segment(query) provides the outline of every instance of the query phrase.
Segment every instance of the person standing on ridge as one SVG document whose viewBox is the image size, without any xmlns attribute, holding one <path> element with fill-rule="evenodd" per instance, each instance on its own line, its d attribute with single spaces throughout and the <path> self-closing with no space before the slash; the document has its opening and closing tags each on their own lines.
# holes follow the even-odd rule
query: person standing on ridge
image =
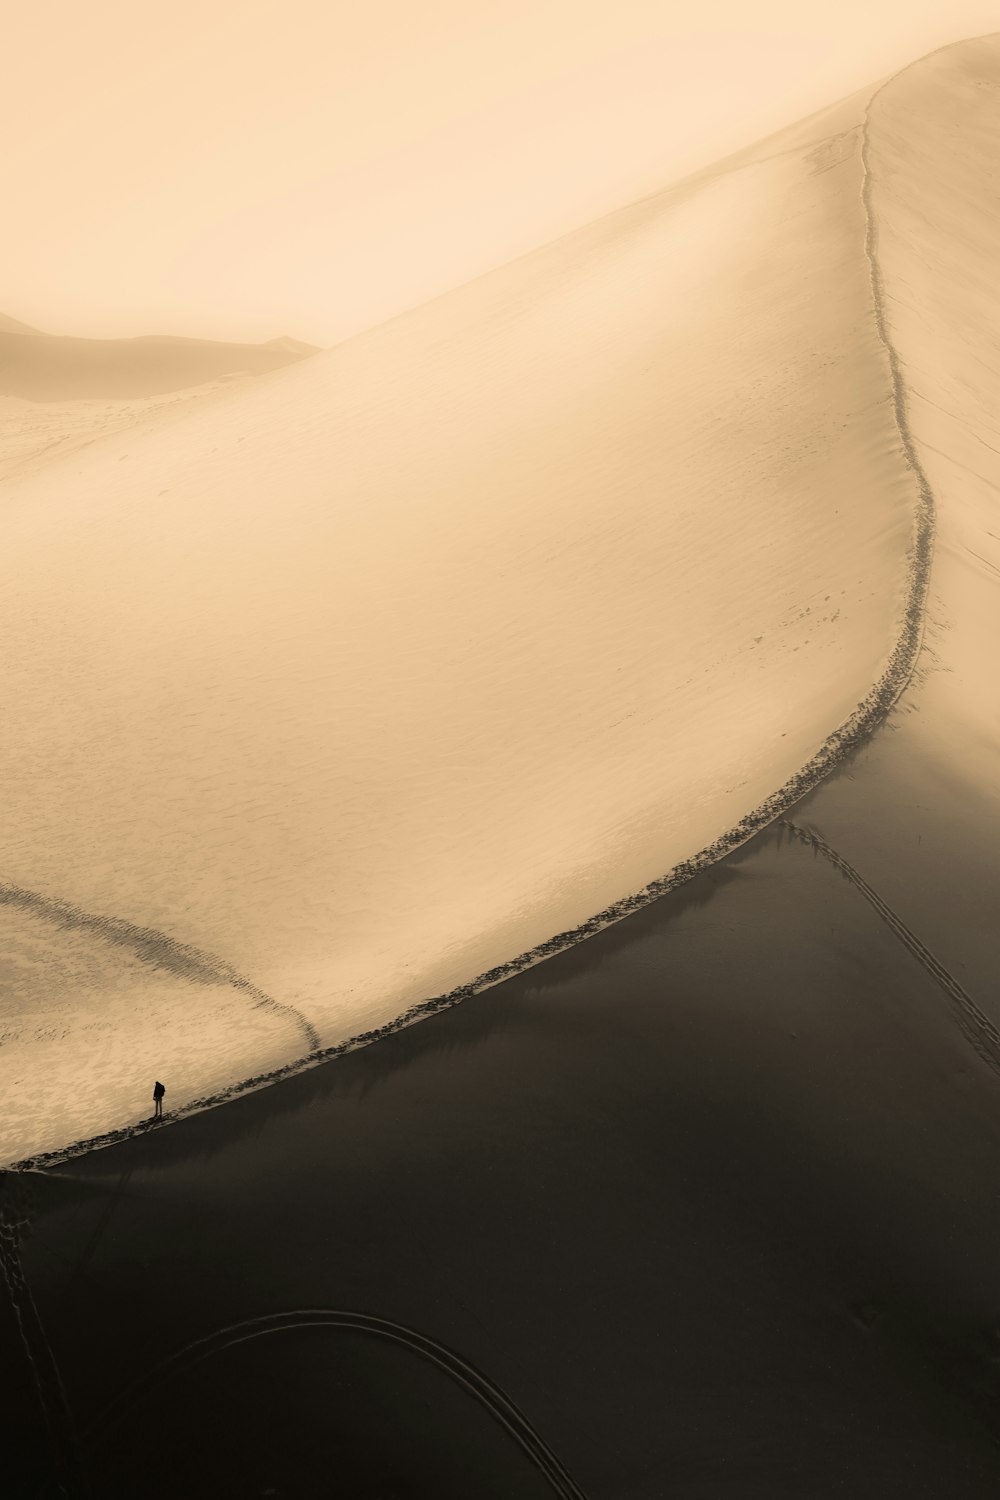
<svg viewBox="0 0 1000 1500">
<path fill-rule="evenodd" d="M 165 1087 L 160 1081 L 156 1081 L 154 1085 L 153 1095 L 154 1103 L 154 1118 L 162 1118 L 163 1112 L 163 1100 L 165 1093 Z"/>
</svg>

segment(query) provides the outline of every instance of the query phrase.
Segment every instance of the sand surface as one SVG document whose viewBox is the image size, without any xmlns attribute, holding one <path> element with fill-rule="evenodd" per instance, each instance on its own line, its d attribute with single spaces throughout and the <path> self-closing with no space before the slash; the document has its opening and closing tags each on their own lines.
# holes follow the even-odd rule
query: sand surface
<svg viewBox="0 0 1000 1500">
<path fill-rule="evenodd" d="M 948 775 L 986 862 L 995 826 L 996 707 L 987 643 L 996 624 L 989 329 L 976 311 L 996 226 L 984 194 L 995 136 L 995 43 L 952 49 L 671 191 L 598 223 L 346 345 L 215 400 L 161 413 L 8 478 L 3 619 L 16 646 L 2 669 L 14 715 L 3 751 L 9 796 L 3 917 L 12 974 L 2 1053 L 8 1160 L 126 1125 L 146 1111 L 147 1075 L 169 1077 L 173 1109 L 374 1028 L 581 923 L 698 854 L 807 764 L 878 683 L 913 603 L 914 525 L 933 508 L 941 534 L 932 577 L 933 708 L 914 714 L 901 776 Z M 941 610 L 963 618 L 952 649 L 940 639 Z M 961 174 L 949 167 L 956 134 L 969 135 Z M 985 898 L 952 897 L 974 925 Z"/>
<path fill-rule="evenodd" d="M 364 1309 L 441 1341 L 502 1385 L 591 1500 L 857 1495 L 869 1500 L 983 1500 L 996 1493 L 1000 1231 L 994 1169 L 1000 1137 L 1000 1025 L 993 932 L 1000 827 L 995 778 L 1000 731 L 992 652 L 1000 621 L 991 263 L 999 227 L 988 181 L 997 148 L 1000 47 L 989 41 L 951 50 L 909 69 L 874 98 L 865 148 L 883 342 L 896 361 L 883 392 L 906 438 L 896 460 L 933 494 L 936 536 L 923 642 L 912 681 L 879 730 L 767 834 L 651 907 L 487 994 L 341 1061 L 20 1184 L 19 1212 L 32 1229 L 17 1252 L 80 1440 L 73 1453 L 108 1495 L 128 1495 L 145 1453 L 163 1453 L 150 1493 L 306 1493 L 332 1466 L 348 1489 L 459 1500 L 469 1493 L 533 1496 L 536 1474 L 425 1368 L 364 1341 L 299 1328 L 236 1347 L 221 1330 L 290 1308 Z M 96 922 L 27 892 L 5 914 L 36 925 L 24 966 L 54 973 L 47 929 L 57 925 L 70 977 L 90 965 L 96 996 L 117 983 Z M 113 930 L 136 975 L 158 955 L 163 1017 L 172 1023 L 193 981 L 212 1004 L 242 993 L 211 960 L 126 925 Z M 25 1363 L 7 1364 L 8 1472 L 37 1474 L 52 1462 Z M 210 1355 L 168 1382 L 162 1362 L 211 1334 Z M 257 1001 L 258 1052 L 282 1052 L 277 1013 Z M 86 1011 L 66 986 L 68 1033 Z M 127 1424 L 107 1407 L 131 1390 Z M 13 1351 L 21 1337 L 6 1307 L 0 1309 Z"/>
<path fill-rule="evenodd" d="M 863 1497 L 867 1500 L 988 1500 L 1000 1481 L 997 1444 L 1000 1224 L 994 1165 L 1000 1142 L 1000 1080 L 956 1025 L 942 990 L 848 879 L 780 828 L 645 911 L 522 976 L 351 1057 L 28 1181 L 21 1263 L 61 1376 L 87 1471 L 103 1495 L 129 1497 L 145 1454 L 161 1455 L 147 1481 L 151 1495 L 309 1496 L 327 1473 L 351 1496 L 534 1498 L 536 1478 L 515 1446 L 430 1365 L 359 1336 L 302 1327 L 232 1346 L 223 1329 L 294 1309 L 358 1310 L 395 1321 L 458 1352 L 510 1395 L 589 1500 Z M 47 1451 L 12 1331 L 3 1413 L 28 1408 L 8 1443 L 8 1463 L 44 1468 Z M 191 1342 L 210 1337 L 206 1359 L 163 1367 Z M 919 824 L 922 802 L 902 795 L 898 806 Z M 925 872 L 911 866 L 910 895 L 919 895 Z M 893 841 L 892 820 L 870 834 Z"/>
<path fill-rule="evenodd" d="M 65 903 L 93 935 L 110 919 L 202 953 L 305 1018 L 325 1046 L 371 1028 L 588 918 L 709 845 L 797 771 L 865 698 L 897 641 L 907 597 L 916 496 L 895 423 L 887 358 L 874 320 L 862 195 L 861 100 L 852 100 L 723 167 L 573 235 L 407 316 L 177 420 L 118 433 L 6 485 L 2 623 L 16 645 L 3 664 L 5 698 L 18 706 L 1 753 L 8 800 L 3 878 L 44 904 L 7 903 L 10 939 L 38 954 L 46 902 Z M 125 1123 L 144 1112 L 148 1075 L 169 1078 L 175 1106 L 302 1053 L 301 1028 L 261 1040 L 197 986 L 121 977 L 134 999 L 133 1022 L 103 1014 L 86 985 L 51 984 L 37 957 L 23 967 L 2 1059 L 7 1159 Z M 92 1066 L 79 1078 L 74 1037 L 85 1026 L 95 1042 Z M 170 1046 L 146 1024 L 154 1007 L 169 1020 Z M 54 955 L 65 940 L 65 920 L 50 927 Z"/>
<path fill-rule="evenodd" d="M 193 339 L 160 337 L 108 340 L 53 337 L 0 313 L 0 481 L 16 476 L 20 479 L 113 433 L 140 431 L 154 420 L 164 427 L 179 414 L 218 396 L 231 395 L 261 374 L 301 360 L 317 350 L 292 339 L 277 339 L 266 345 L 229 344 Z"/>
<path fill-rule="evenodd" d="M 113 433 L 140 430 L 148 422 L 182 414 L 194 402 L 234 394 L 234 388 L 252 377 L 235 375 L 155 396 L 109 400 L 101 398 L 37 402 L 18 396 L 0 396 L 0 481 L 16 475 L 20 479 Z"/>
</svg>

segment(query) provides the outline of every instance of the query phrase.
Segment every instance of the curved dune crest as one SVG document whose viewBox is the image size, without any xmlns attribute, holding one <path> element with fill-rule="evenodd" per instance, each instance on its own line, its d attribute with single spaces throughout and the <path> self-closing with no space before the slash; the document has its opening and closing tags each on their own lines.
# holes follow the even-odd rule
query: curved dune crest
<svg viewBox="0 0 1000 1500">
<path fill-rule="evenodd" d="M 0 611 L 9 642 L 3 697 L 18 706 L 2 751 L 9 802 L 2 878 L 49 901 L 158 932 L 219 959 L 314 1026 L 324 1047 L 377 1028 L 607 910 L 719 840 L 815 759 L 834 732 L 898 688 L 914 647 L 914 472 L 897 425 L 893 373 L 871 295 L 861 100 L 855 99 L 672 191 L 608 218 L 385 326 L 174 423 L 116 436 L 6 488 Z M 61 1035 L 45 1026 L 46 960 L 31 959 L 0 1061 L 4 1094 L 19 1101 L 19 1128 L 0 1153 L 6 1160 L 130 1122 L 146 1106 L 149 1006 L 171 1019 L 155 1065 L 179 1106 L 299 1055 L 294 1035 L 251 1033 L 201 987 L 129 972 L 119 1022 L 91 1081 L 51 1120 L 45 1100 L 65 1085 L 77 1029 L 94 1023 L 101 1001 L 67 974 Z"/>
<path fill-rule="evenodd" d="M 965 987 L 993 1026 L 1000 1025 L 994 952 L 983 936 L 995 927 L 997 851 L 1000 846 L 1000 707 L 995 658 L 1000 629 L 1000 379 L 994 266 L 1000 241 L 1000 203 L 994 182 L 1000 141 L 1000 36 L 949 46 L 905 70 L 879 91 L 870 108 L 871 203 L 878 230 L 878 257 L 885 288 L 885 320 L 905 395 L 910 438 L 935 500 L 935 544 L 927 611 L 927 637 L 906 713 L 895 717 L 892 734 L 875 738 L 856 781 L 825 787 L 813 814 L 825 839 L 861 870 Z M 902 812 L 907 805 L 920 808 L 919 831 Z"/>
</svg>

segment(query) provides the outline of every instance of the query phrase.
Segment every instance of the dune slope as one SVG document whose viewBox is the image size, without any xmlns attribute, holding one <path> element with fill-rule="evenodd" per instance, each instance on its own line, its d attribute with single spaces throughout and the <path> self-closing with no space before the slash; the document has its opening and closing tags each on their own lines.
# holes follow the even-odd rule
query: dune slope
<svg viewBox="0 0 1000 1500">
<path fill-rule="evenodd" d="M 169 336 L 151 336 L 113 341 L 44 335 L 7 317 L 0 319 L 0 397 L 50 402 L 105 398 L 134 399 L 160 395 L 236 374 L 261 374 L 307 357 L 316 350 L 295 340 L 279 339 L 266 344 L 238 344 Z"/>
<path fill-rule="evenodd" d="M 861 96 L 674 190 L 610 217 L 385 326 L 178 420 L 111 437 L 5 485 L 0 617 L 11 647 L 2 663 L 4 701 L 15 706 L 0 752 L 8 802 L 2 864 L 13 999 L 0 1058 L 6 1160 L 125 1124 L 145 1111 L 152 1077 L 165 1078 L 175 1108 L 323 1046 L 372 1029 L 603 911 L 715 842 L 821 752 L 895 662 L 915 597 L 911 549 L 920 497 L 897 424 L 888 354 L 876 320 L 867 245 Z M 78 1076 L 81 1035 L 89 1045 L 85 1087 Z"/>
<path fill-rule="evenodd" d="M 152 337 L 118 340 L 98 340 L 52 337 L 0 313 L 0 479 L 32 472 L 43 462 L 63 457 L 115 431 L 142 428 L 152 419 L 172 418 L 185 408 L 231 394 L 235 386 L 316 353 L 315 347 L 287 337 L 263 345 L 229 344 L 186 338 Z"/>
</svg>

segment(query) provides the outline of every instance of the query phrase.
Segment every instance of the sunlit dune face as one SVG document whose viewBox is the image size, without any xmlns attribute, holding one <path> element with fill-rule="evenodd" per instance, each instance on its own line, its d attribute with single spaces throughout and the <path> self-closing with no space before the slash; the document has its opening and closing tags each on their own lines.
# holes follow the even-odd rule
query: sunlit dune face
<svg viewBox="0 0 1000 1500">
<path fill-rule="evenodd" d="M 5 701 L 18 705 L 0 749 L 6 791 L 6 877 L 22 891 L 198 949 L 304 1018 L 323 1047 L 367 1033 L 576 927 L 706 850 L 810 761 L 871 691 L 898 631 L 914 505 L 871 313 L 860 155 L 861 96 L 683 188 L 624 210 L 384 326 L 182 412 L 161 411 L 11 476 L 0 625 L 20 647 L 3 658 Z M 206 1047 L 206 986 L 181 983 L 168 996 L 173 1106 L 218 1089 L 312 1050 L 296 1030 L 264 1038 L 225 1006 L 209 1009 L 213 1047 Z M 132 1110 L 132 1073 L 119 1068 L 76 1102 L 79 1133 Z M 43 1032 L 50 996 L 20 1006 L 24 1035 Z M 21 1112 L 24 1150 L 55 1127 Z M 153 990 L 136 970 L 131 989 L 140 1012 Z"/>
<path fill-rule="evenodd" d="M 3 171 L 24 205 L 45 181 L 40 253 L 19 263 L 23 286 L 47 284 L 49 316 L 26 295 L 0 328 L 5 547 L 0 563 L 5 889 L 16 1013 L 1 1060 L 7 1159 L 132 1119 L 135 1065 L 172 1077 L 171 1104 L 185 1108 L 270 1070 L 377 1033 L 586 934 L 748 837 L 842 754 L 907 685 L 921 644 L 932 535 L 940 508 L 941 598 L 963 597 L 964 644 L 950 668 L 978 690 L 954 696 L 981 752 L 957 769 L 945 735 L 921 751 L 960 784 L 993 750 L 980 645 L 993 618 L 988 415 L 996 408 L 980 312 L 996 237 L 983 187 L 996 154 L 996 45 L 982 42 L 855 93 L 786 131 L 348 340 L 346 334 L 582 218 L 653 162 L 662 185 L 666 148 L 700 151 L 753 110 L 732 80 L 761 46 L 777 75 L 810 40 L 785 28 L 781 43 L 672 31 L 649 8 L 540 11 L 516 10 L 501 28 L 446 6 L 386 29 L 334 13 L 261 2 L 237 28 L 183 10 L 136 30 L 120 6 L 99 8 L 97 36 L 120 27 L 80 98 L 67 42 L 25 110 L 35 126 Z M 69 221 L 79 230 L 64 320 L 51 296 Z M 152 338 L 82 339 L 83 298 L 108 313 L 103 334 L 166 330 Z M 210 330 L 255 344 L 172 338 L 178 309 Z M 962 130 L 968 147 L 959 173 L 936 154 Z M 86 1090 L 65 1084 L 82 1051 L 95 1059 Z M 72 147 L 79 140 L 101 166 L 85 181 Z"/>
</svg>

